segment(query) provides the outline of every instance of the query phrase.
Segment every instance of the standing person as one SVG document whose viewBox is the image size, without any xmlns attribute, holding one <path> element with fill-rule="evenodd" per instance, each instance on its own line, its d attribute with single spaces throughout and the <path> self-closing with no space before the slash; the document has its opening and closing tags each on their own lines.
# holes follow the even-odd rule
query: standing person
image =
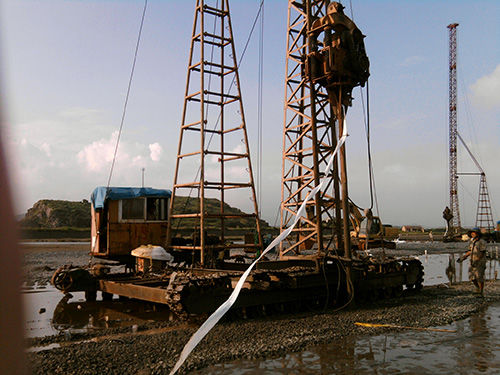
<svg viewBox="0 0 500 375">
<path fill-rule="evenodd" d="M 481 239 L 481 232 L 477 227 L 468 232 L 468 234 L 470 236 L 469 249 L 458 261 L 461 262 L 471 255 L 471 259 L 469 269 L 469 278 L 474 284 L 479 294 L 483 297 L 484 291 L 484 276 L 486 265 L 486 242 Z"/>
</svg>

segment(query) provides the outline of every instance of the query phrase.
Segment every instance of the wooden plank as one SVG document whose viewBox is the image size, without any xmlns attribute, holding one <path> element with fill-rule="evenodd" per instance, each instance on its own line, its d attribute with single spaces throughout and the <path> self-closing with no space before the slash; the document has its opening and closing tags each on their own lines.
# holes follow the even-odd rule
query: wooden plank
<svg viewBox="0 0 500 375">
<path fill-rule="evenodd" d="M 136 299 L 158 303 L 167 304 L 167 290 L 164 288 L 144 286 L 131 283 L 110 281 L 108 280 L 99 280 L 99 290 L 105 292 Z"/>
</svg>

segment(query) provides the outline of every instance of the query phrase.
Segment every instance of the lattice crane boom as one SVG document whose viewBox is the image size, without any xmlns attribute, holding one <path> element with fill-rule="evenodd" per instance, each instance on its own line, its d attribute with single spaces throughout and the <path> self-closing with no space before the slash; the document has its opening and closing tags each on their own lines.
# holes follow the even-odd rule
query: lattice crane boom
<svg viewBox="0 0 500 375">
<path fill-rule="evenodd" d="M 458 23 L 454 23 L 447 26 L 449 30 L 449 190 L 450 200 L 449 207 L 453 216 L 452 221 L 452 232 L 457 232 L 461 227 L 458 197 L 458 185 L 457 162 L 457 29 Z"/>
</svg>

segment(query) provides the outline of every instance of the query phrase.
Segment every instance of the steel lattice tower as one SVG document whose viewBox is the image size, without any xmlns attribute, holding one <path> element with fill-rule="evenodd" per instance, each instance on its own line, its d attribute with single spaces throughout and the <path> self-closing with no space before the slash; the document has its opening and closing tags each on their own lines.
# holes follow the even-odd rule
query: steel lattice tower
<svg viewBox="0 0 500 375">
<path fill-rule="evenodd" d="M 453 215 L 452 222 L 452 230 L 457 231 L 461 226 L 458 197 L 458 185 L 457 162 L 457 52 L 457 44 L 456 35 L 458 23 L 454 23 L 447 26 L 449 30 L 449 182 L 450 204 L 449 206 Z"/>
<path fill-rule="evenodd" d="M 483 171 L 481 174 L 480 181 L 478 203 L 475 226 L 481 229 L 485 229 L 488 233 L 494 230 L 494 225 L 489 194 L 487 186 L 486 177 L 485 173 Z"/>
<path fill-rule="evenodd" d="M 368 76 L 368 59 L 362 61 L 356 59 L 365 57 L 364 52 L 363 36 L 352 21 L 343 12 L 343 6 L 339 3 L 326 0 L 308 0 L 296 1 L 288 0 L 287 57 L 286 62 L 285 105 L 283 139 L 281 219 L 281 232 L 290 226 L 310 190 L 319 184 L 324 175 L 324 170 L 339 140 L 347 107 L 351 105 L 351 94 L 353 87 L 364 84 Z M 303 250 L 315 249 L 317 254 L 321 254 L 332 248 L 343 249 L 345 256 L 350 257 L 349 208 L 345 146 L 342 146 L 332 169 L 328 174 L 328 182 L 326 188 L 309 201 L 306 207 L 306 216 L 302 216 L 291 234 L 280 246 L 280 257 L 289 259 L 303 254 Z M 355 35 L 349 46 L 343 45 L 345 41 L 341 36 Z M 345 53 L 351 53 L 352 60 L 344 61 Z M 330 237 L 330 242 L 324 241 L 327 230 Z M 352 51 L 338 50 L 352 46 Z"/>
<path fill-rule="evenodd" d="M 193 25 L 185 93 L 171 205 L 171 219 L 169 223 L 167 245 L 170 249 L 200 252 L 199 260 L 203 266 L 213 266 L 213 261 L 220 252 L 234 248 L 262 248 L 262 243 L 256 198 L 240 85 L 228 0 L 197 0 Z M 242 244 L 232 244 L 226 241 L 227 232 L 226 225 L 227 220 L 226 219 L 255 218 L 256 243 Z M 239 199 L 252 199 L 253 213 L 227 213 L 227 200 L 235 197 Z M 192 200 L 198 205 L 194 213 L 186 205 L 180 208 L 174 204 L 180 191 L 188 191 L 196 197 Z M 193 241 L 193 246 L 185 246 L 174 243 L 173 239 L 180 229 L 189 228 L 197 240 Z M 207 203 L 210 198 L 217 198 L 220 202 L 217 212 L 208 212 Z M 208 235 L 217 236 L 217 241 L 207 241 Z"/>
<path fill-rule="evenodd" d="M 308 52 L 307 32 L 310 27 L 307 19 L 318 18 L 325 15 L 329 1 L 317 1 L 311 6 L 309 1 L 288 1 L 288 20 L 284 128 L 283 139 L 281 226 L 282 231 L 294 221 L 295 215 L 306 196 L 307 188 L 311 189 L 319 183 L 321 166 L 326 165 L 327 160 L 337 139 L 335 120 L 330 108 L 327 91 L 318 86 L 314 87 L 305 77 L 306 59 Z M 323 237 L 322 215 L 314 213 L 324 211 L 328 203 L 333 204 L 333 196 L 322 196 L 318 193 L 307 208 L 307 218 L 302 217 L 290 237 L 290 241 L 285 240 L 281 246 L 281 256 L 297 255 L 302 250 L 317 245 L 319 251 L 322 251 Z M 325 210 L 332 220 L 331 210 Z"/>
</svg>

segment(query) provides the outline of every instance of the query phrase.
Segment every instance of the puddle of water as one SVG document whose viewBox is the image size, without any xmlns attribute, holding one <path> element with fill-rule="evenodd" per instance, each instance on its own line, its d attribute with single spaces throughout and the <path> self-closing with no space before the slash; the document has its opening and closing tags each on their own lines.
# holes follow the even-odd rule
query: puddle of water
<svg viewBox="0 0 500 375">
<path fill-rule="evenodd" d="M 34 288 L 22 290 L 25 305 L 26 337 L 43 337 L 63 333 L 69 335 L 73 333 L 84 332 L 100 329 L 115 327 L 131 327 L 132 332 L 137 331 L 137 324 L 148 321 L 163 321 L 171 319 L 171 314 L 166 306 L 156 305 L 139 301 L 106 301 L 86 302 L 83 292 L 72 293 L 72 298 L 64 297 L 62 293 L 51 286 L 41 288 Z"/>
<path fill-rule="evenodd" d="M 437 285 L 450 282 L 445 272 L 452 256 L 451 263 L 454 267 L 455 280 L 458 282 L 463 281 L 469 281 L 468 272 L 470 262 L 469 258 L 460 264 L 455 261 L 460 257 L 461 254 L 432 254 L 430 255 L 422 255 L 417 257 L 422 263 L 424 267 L 424 285 Z M 485 278 L 489 280 L 496 279 L 496 275 L 500 270 L 500 264 L 498 260 L 488 260 L 485 273 Z"/>
<path fill-rule="evenodd" d="M 453 333 L 410 331 L 395 332 L 383 335 L 351 337 L 315 347 L 299 353 L 291 353 L 278 358 L 259 360 L 242 360 L 211 366 L 193 374 L 239 375 L 244 374 L 264 375 L 271 374 L 336 374 L 340 375 L 365 374 L 469 374 L 473 373 L 490 374 L 500 374 L 500 310 L 500 305 L 495 305 L 469 318 L 440 328 L 457 330 Z"/>
<path fill-rule="evenodd" d="M 51 285 L 30 287 L 24 285 L 23 296 L 26 308 L 26 337 L 43 337 L 63 333 L 68 334 L 112 327 L 118 327 L 131 326 L 149 320 L 156 320 L 163 321 L 173 319 L 167 308 L 159 305 L 155 305 L 138 301 L 99 301 L 91 303 L 85 302 L 83 291 L 74 293 L 71 299 L 65 299 L 62 294 Z M 435 285 L 449 282 L 445 271 L 448 265 L 450 254 L 432 254 L 419 256 L 424 266 L 424 285 Z M 469 259 L 462 263 L 456 263 L 457 254 L 451 254 L 454 258 L 456 281 L 468 281 L 468 275 Z M 487 279 L 493 279 L 500 266 L 499 261 L 493 260 L 487 263 L 486 275 Z"/>
</svg>

